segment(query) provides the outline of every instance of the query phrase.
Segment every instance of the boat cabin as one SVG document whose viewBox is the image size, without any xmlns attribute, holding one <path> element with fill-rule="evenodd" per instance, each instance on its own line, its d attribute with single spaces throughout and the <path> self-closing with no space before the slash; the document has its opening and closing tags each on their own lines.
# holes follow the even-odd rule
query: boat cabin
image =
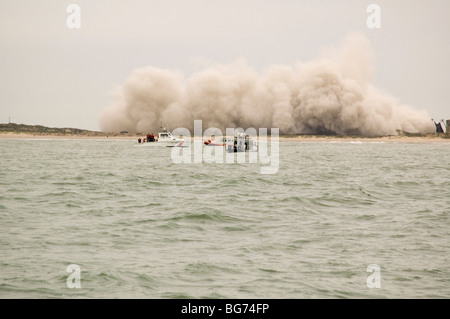
<svg viewBox="0 0 450 319">
<path fill-rule="evenodd" d="M 161 127 L 160 131 L 158 133 L 158 140 L 170 140 L 174 139 L 171 133 L 165 128 L 167 127 Z"/>
<path fill-rule="evenodd" d="M 255 151 L 257 150 L 257 146 L 256 142 L 252 139 L 250 137 L 247 133 L 239 133 L 235 135 L 233 139 L 226 139 L 226 144 L 228 153 L 229 152 L 238 152 Z"/>
</svg>

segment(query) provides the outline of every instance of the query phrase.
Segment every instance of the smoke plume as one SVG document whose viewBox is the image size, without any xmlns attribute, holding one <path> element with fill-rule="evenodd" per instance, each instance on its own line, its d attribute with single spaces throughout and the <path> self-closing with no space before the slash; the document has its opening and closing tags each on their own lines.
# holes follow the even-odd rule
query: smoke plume
<svg viewBox="0 0 450 319">
<path fill-rule="evenodd" d="M 372 50 L 366 36 L 359 34 L 351 34 L 338 46 L 327 49 L 320 59 L 307 63 L 297 63 L 293 65 L 273 65 L 260 74 L 241 60 L 225 65 L 219 65 L 197 72 L 186 80 L 179 72 L 155 68 L 150 66 L 135 70 L 122 86 L 114 104 L 104 110 L 100 119 L 100 126 L 103 131 L 110 132 L 126 131 L 133 132 L 156 132 L 161 124 L 171 129 L 183 127 L 193 131 L 194 120 L 203 120 L 203 128 L 216 127 L 225 132 L 225 128 L 279 128 L 281 134 L 327 134 L 371 136 L 394 135 L 400 130 L 411 133 L 424 133 L 433 132 L 434 128 L 427 113 L 402 104 L 370 83 L 370 79 L 373 71 Z"/>
</svg>

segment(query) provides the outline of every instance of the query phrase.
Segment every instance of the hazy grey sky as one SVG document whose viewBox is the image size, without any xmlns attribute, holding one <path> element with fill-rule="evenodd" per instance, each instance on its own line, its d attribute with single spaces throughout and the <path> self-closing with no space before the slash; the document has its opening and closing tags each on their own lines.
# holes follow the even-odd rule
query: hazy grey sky
<svg viewBox="0 0 450 319">
<path fill-rule="evenodd" d="M 353 0 L 168 0 L 112 0 L 68 1 L 0 0 L 0 123 L 7 123 L 9 115 L 12 122 L 60 127 L 74 127 L 97 130 L 100 113 L 114 101 L 110 93 L 123 83 L 135 68 L 150 66 L 180 71 L 185 77 L 214 63 L 229 63 L 243 57 L 251 67 L 261 71 L 273 64 L 292 64 L 298 61 L 307 62 L 319 56 L 324 48 L 340 42 L 349 32 L 363 31 L 371 42 L 375 55 L 375 70 L 372 83 L 414 109 L 425 110 L 435 119 L 450 118 L 450 0 L 373 1 Z M 73 2 L 81 7 L 81 29 L 69 29 L 66 24 L 67 16 L 66 8 Z M 369 29 L 365 23 L 369 15 L 365 10 L 373 2 L 381 7 L 381 29 Z"/>
</svg>

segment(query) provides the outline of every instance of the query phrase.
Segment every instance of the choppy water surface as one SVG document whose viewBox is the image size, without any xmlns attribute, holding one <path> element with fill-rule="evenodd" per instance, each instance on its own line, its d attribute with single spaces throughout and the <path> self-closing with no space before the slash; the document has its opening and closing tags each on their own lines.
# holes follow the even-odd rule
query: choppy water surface
<svg viewBox="0 0 450 319">
<path fill-rule="evenodd" d="M 450 144 L 281 142 L 278 173 L 271 175 L 260 174 L 260 164 L 174 164 L 171 159 L 171 149 L 162 147 L 133 147 L 134 141 L 102 140 L 0 140 L 0 298 L 415 298 L 450 298 L 450 162 Z M 71 264 L 79 265 L 81 288 L 68 289 L 66 268 Z M 379 266 L 380 288 L 369 288 L 367 267 L 373 263 Z"/>
</svg>

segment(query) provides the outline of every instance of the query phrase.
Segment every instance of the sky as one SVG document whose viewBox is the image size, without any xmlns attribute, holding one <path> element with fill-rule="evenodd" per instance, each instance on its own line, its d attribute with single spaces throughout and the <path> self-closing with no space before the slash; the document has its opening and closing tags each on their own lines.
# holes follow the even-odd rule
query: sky
<svg viewBox="0 0 450 319">
<path fill-rule="evenodd" d="M 370 41 L 375 56 L 372 83 L 401 102 L 418 110 L 426 110 L 435 120 L 450 119 L 450 0 L 392 0 L 388 1 L 336 0 L 116 0 L 65 1 L 59 0 L 0 0 L 0 123 L 15 123 L 99 130 L 99 119 L 102 112 L 114 102 L 114 94 L 134 70 L 148 66 L 178 71 L 186 78 L 199 71 L 217 63 L 230 63 L 243 58 L 248 65 L 261 72 L 273 65 L 289 65 L 315 60 L 326 48 L 336 44 L 352 32 L 363 32 Z M 380 7 L 381 28 L 368 28 L 367 21 L 372 12 L 366 12 L 369 4 L 376 4 Z M 66 21 L 73 12 L 67 12 L 67 7 L 74 3 L 80 6 L 80 28 L 68 28 Z"/>
</svg>

